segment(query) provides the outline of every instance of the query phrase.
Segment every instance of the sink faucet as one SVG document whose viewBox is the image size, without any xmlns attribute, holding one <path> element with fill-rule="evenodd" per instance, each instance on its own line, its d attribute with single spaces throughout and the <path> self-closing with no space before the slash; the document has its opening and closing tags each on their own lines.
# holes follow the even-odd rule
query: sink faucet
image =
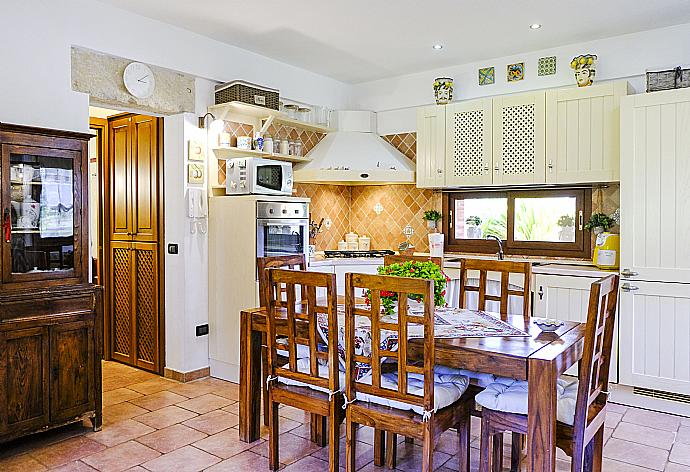
<svg viewBox="0 0 690 472">
<path fill-rule="evenodd" d="M 487 235 L 485 239 L 488 240 L 494 240 L 497 242 L 498 246 L 498 260 L 504 260 L 504 253 L 501 239 L 498 237 L 494 235 Z"/>
</svg>

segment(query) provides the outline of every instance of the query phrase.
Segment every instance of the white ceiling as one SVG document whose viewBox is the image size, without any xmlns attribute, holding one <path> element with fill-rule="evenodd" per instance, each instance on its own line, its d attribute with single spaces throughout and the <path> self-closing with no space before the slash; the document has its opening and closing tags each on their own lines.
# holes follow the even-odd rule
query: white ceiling
<svg viewBox="0 0 690 472">
<path fill-rule="evenodd" d="M 437 68 L 661 27 L 690 22 L 690 0 L 439 0 L 431 1 L 409 0 L 266 0 L 256 2 L 245 0 L 101 0 L 106 3 L 152 18 L 300 67 L 350 83 L 356 83 Z M 529 30 L 532 23 L 544 24 L 540 30 Z M 436 43 L 444 44 L 443 50 L 434 51 L 431 46 Z"/>
</svg>

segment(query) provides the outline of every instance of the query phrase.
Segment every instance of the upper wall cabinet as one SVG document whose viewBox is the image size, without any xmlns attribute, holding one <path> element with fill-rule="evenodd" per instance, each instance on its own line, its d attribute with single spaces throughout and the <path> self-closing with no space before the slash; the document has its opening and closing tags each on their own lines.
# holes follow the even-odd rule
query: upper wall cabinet
<svg viewBox="0 0 690 472">
<path fill-rule="evenodd" d="M 446 113 L 444 107 L 436 106 L 430 106 L 419 109 L 417 113 L 417 139 L 416 172 L 417 188 L 439 188 L 445 186 L 445 133 Z"/>
<path fill-rule="evenodd" d="M 545 179 L 545 92 L 535 92 L 495 98 L 493 102 L 493 153 L 494 169 L 493 183 L 501 185 L 543 183 Z"/>
<path fill-rule="evenodd" d="M 622 81 L 607 83 L 585 88 L 551 90 L 547 92 L 547 136 L 546 141 L 547 171 L 546 178 L 548 183 L 574 183 L 619 181 L 620 142 L 619 110 L 620 98 L 629 93 L 629 83 Z"/>
<path fill-rule="evenodd" d="M 492 99 L 483 99 L 461 102 L 447 105 L 446 114 L 445 185 L 450 187 L 476 185 L 492 185 L 492 179 Z"/>
</svg>

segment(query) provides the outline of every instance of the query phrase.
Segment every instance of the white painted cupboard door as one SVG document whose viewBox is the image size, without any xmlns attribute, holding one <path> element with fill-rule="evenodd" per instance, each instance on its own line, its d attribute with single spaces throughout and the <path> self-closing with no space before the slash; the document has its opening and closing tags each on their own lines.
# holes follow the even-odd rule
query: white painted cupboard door
<svg viewBox="0 0 690 472">
<path fill-rule="evenodd" d="M 620 302 L 621 321 L 620 326 L 620 384 L 690 395 L 690 285 L 686 284 L 647 282 L 626 282 L 622 280 Z M 625 284 L 632 286 L 635 291 L 624 291 Z"/>
<path fill-rule="evenodd" d="M 620 81 L 581 88 L 572 88 L 551 90 L 547 92 L 546 114 L 547 118 L 546 148 L 547 164 L 547 183 L 558 183 L 608 182 L 619 180 L 620 144 L 620 98 L 628 93 L 628 82 Z"/>
<path fill-rule="evenodd" d="M 481 99 L 450 104 L 446 106 L 446 133 L 445 168 L 446 172 L 445 185 L 449 187 L 476 185 L 490 185 L 492 181 L 492 99 Z"/>
<path fill-rule="evenodd" d="M 416 166 L 416 180 L 418 188 L 440 188 L 444 186 L 445 148 L 445 107 L 439 106 L 428 106 L 417 110 L 417 143 Z"/>
<path fill-rule="evenodd" d="M 637 273 L 636 278 L 649 281 L 690 282 L 690 88 L 623 97 L 621 101 L 621 264 L 622 274 Z"/>
<path fill-rule="evenodd" d="M 544 183 L 546 162 L 545 157 L 545 91 L 493 98 L 493 183 L 501 185 L 512 184 L 521 184 Z"/>
<path fill-rule="evenodd" d="M 536 317 L 553 318 L 565 321 L 587 322 L 587 318 L 591 284 L 597 281 L 597 278 L 564 276 L 560 275 L 549 275 L 535 274 L 533 315 Z M 611 358 L 609 378 L 611 382 L 618 383 L 618 327 L 621 321 L 616 318 Z M 577 376 L 577 364 L 568 370 L 565 374 Z"/>
</svg>

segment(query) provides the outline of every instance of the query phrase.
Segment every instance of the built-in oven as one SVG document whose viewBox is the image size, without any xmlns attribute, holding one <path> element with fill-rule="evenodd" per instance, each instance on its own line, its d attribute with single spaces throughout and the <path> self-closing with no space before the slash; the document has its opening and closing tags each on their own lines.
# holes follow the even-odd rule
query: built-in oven
<svg viewBox="0 0 690 472">
<path fill-rule="evenodd" d="M 257 257 L 296 255 L 304 254 L 307 258 L 308 244 L 308 231 L 309 221 L 308 204 L 299 202 L 267 202 L 257 201 Z"/>
</svg>

